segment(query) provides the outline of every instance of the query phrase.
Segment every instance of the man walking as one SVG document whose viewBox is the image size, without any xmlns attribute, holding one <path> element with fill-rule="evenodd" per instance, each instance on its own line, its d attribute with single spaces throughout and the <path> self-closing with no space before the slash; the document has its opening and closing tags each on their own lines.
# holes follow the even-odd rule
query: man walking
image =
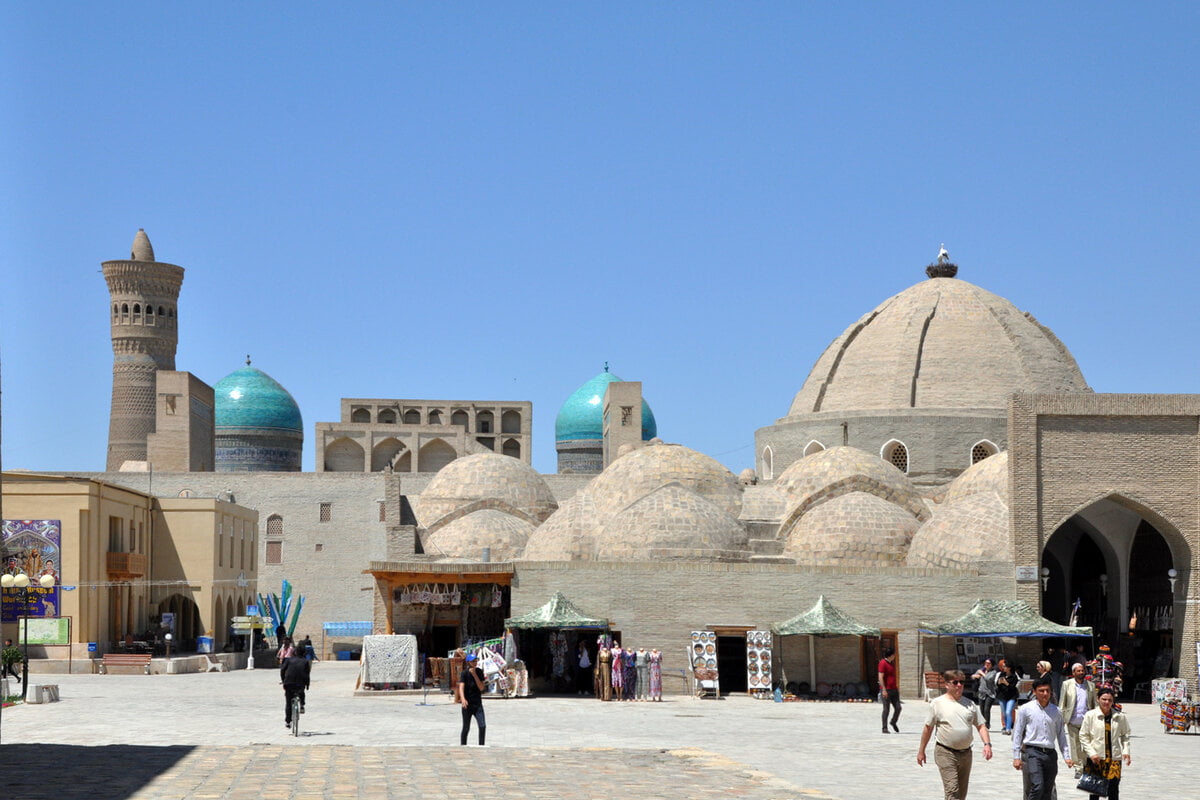
<svg viewBox="0 0 1200 800">
<path fill-rule="evenodd" d="M 1012 733 L 1013 768 L 1026 771 L 1028 779 L 1026 800 L 1052 800 L 1058 769 L 1055 751 L 1056 743 L 1068 767 L 1073 766 L 1062 716 L 1058 708 L 1050 702 L 1051 680 L 1044 676 L 1034 682 L 1034 702 L 1029 702 L 1018 709 Z"/>
<path fill-rule="evenodd" d="M 483 671 L 477 667 L 477 655 L 468 653 L 465 660 L 465 667 L 458 682 L 458 699 L 462 708 L 462 726 L 460 744 L 466 746 L 472 717 L 476 720 L 478 731 L 478 742 L 481 747 L 485 744 L 486 724 L 482 701 L 482 695 L 485 685 Z"/>
<path fill-rule="evenodd" d="M 883 651 L 883 656 L 878 665 L 878 678 L 882 707 L 882 733 L 888 734 L 888 710 L 890 705 L 894 711 L 890 724 L 893 730 L 899 732 L 897 722 L 901 712 L 901 708 L 895 664 L 895 649 L 888 648 Z"/>
<path fill-rule="evenodd" d="M 1096 707 L 1096 690 L 1094 685 L 1085 678 L 1085 668 L 1082 664 L 1074 663 L 1072 667 L 1071 679 L 1064 682 L 1058 706 L 1066 721 L 1071 758 L 1075 765 L 1076 778 L 1080 777 L 1085 759 L 1080 741 L 1080 730 L 1084 715 L 1090 710 Z"/>
<path fill-rule="evenodd" d="M 955 670 L 944 671 L 945 692 L 930 703 L 929 713 L 923 730 L 917 756 L 917 764 L 922 767 L 926 761 L 926 747 L 932 735 L 936 732 L 936 740 L 934 761 L 938 768 L 943 783 L 945 800 L 962 800 L 966 798 L 972 762 L 973 729 L 978 729 L 983 743 L 985 760 L 990 760 L 993 754 L 989 730 L 976 705 L 963 697 L 965 673 Z"/>
</svg>

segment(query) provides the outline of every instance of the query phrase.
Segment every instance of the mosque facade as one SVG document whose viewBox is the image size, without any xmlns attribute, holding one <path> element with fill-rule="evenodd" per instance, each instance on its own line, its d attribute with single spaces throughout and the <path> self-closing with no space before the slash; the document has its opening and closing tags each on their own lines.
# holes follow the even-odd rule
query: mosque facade
<svg viewBox="0 0 1200 800">
<path fill-rule="evenodd" d="M 690 630 L 713 630 L 736 656 L 738 636 L 794 616 L 823 595 L 897 645 L 904 692 L 921 694 L 923 671 L 953 661 L 953 643 L 923 640 L 919 624 L 955 619 L 980 599 L 1023 599 L 1054 621 L 1091 625 L 1138 674 L 1195 676 L 1200 590 L 1195 577 L 1200 539 L 1200 395 L 1095 395 L 1068 349 L 1046 326 L 1008 301 L 957 277 L 944 258 L 918 283 L 879 304 L 834 339 L 802 381 L 784 416 L 755 432 L 756 467 L 736 476 L 708 455 L 660 440 L 649 404 L 641 403 L 641 436 L 615 454 L 605 451 L 604 397 L 621 380 L 606 369 L 567 397 L 556 419 L 557 474 L 539 475 L 527 463 L 532 441 L 522 437 L 519 452 L 465 441 L 450 454 L 398 470 L 399 458 L 422 447 L 407 443 L 375 458 L 382 428 L 402 429 L 407 407 L 415 411 L 413 434 L 452 410 L 453 402 L 343 400 L 343 421 L 318 424 L 318 472 L 299 473 L 300 414 L 279 384 L 237 379 L 245 403 L 271 396 L 272 415 L 236 417 L 244 426 L 231 425 L 226 380 L 215 387 L 216 470 L 229 470 L 231 436 L 238 435 L 238 471 L 153 471 L 153 491 L 158 497 L 227 495 L 260 514 L 259 582 L 267 588 L 288 578 L 307 596 L 304 626 L 367 619 L 377 631 L 417 633 L 437 649 L 492 632 L 503 615 L 489 608 L 417 607 L 406 588 L 437 583 L 498 591 L 503 613 L 524 614 L 560 590 L 589 615 L 607 617 L 628 642 L 662 648 L 670 666 L 682 666 Z M 871 682 L 878 641 L 843 640 L 813 652 L 787 639 L 777 646 L 783 671 L 798 675 L 817 665 L 829 680 Z M 102 480 L 149 492 L 149 474 L 111 471 Z M 330 450 L 349 433 L 362 434 L 351 469 Z M 1026 665 L 1035 659 L 1038 644 L 1007 643 Z M 521 437 L 533 408 L 510 404 L 523 412 Z M 244 429 L 264 434 L 251 446 Z"/>
</svg>

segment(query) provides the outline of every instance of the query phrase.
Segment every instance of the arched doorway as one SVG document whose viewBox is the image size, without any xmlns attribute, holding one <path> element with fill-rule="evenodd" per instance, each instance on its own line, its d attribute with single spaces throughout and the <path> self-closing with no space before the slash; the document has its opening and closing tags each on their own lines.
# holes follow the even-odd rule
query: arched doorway
<svg viewBox="0 0 1200 800">
<path fill-rule="evenodd" d="M 172 594 L 158 604 L 158 611 L 160 615 L 167 612 L 175 614 L 175 621 L 173 637 L 174 643 L 173 647 L 181 652 L 196 651 L 196 637 L 204 634 L 199 610 L 192 598 L 177 594 Z"/>
<path fill-rule="evenodd" d="M 1177 674 L 1182 636 L 1176 622 L 1183 610 L 1171 583 L 1172 570 L 1182 580 L 1191 556 L 1185 540 L 1168 521 L 1144 506 L 1121 496 L 1111 495 L 1090 503 L 1065 520 L 1048 539 L 1041 555 L 1044 579 L 1043 616 L 1064 624 L 1076 613 L 1076 624 L 1091 626 L 1095 632 L 1094 646 L 1109 644 L 1115 658 L 1125 664 L 1125 696 L 1129 698 L 1135 685 L 1161 676 Z"/>
</svg>

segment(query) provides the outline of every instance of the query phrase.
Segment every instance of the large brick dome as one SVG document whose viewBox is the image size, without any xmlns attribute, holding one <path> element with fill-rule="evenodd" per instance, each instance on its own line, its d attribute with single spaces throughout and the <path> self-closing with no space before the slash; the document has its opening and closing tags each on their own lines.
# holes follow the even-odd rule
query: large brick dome
<svg viewBox="0 0 1200 800">
<path fill-rule="evenodd" d="M 923 281 L 888 299 L 845 330 L 822 354 L 792 403 L 788 416 L 820 412 L 913 408 L 1005 408 L 1008 395 L 1014 392 L 1048 393 L 1090 391 L 1077 363 L 1061 341 L 1029 314 L 1019 311 L 1010 301 L 958 278 L 939 277 Z"/>
<path fill-rule="evenodd" d="M 414 512 L 420 524 L 427 529 L 432 529 L 455 518 L 483 508 L 490 508 L 515 514 L 537 524 L 547 519 L 558 507 L 553 495 L 540 475 L 531 467 L 518 459 L 494 453 L 481 453 L 455 459 L 438 472 L 414 504 Z"/>
</svg>

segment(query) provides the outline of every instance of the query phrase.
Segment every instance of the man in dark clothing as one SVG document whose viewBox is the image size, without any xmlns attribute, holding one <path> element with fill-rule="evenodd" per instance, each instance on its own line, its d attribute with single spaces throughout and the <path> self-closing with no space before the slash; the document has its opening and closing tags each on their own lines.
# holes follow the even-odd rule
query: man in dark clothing
<svg viewBox="0 0 1200 800">
<path fill-rule="evenodd" d="M 298 697 L 300 704 L 300 711 L 304 714 L 305 706 L 305 691 L 308 687 L 310 682 L 310 662 L 301 655 L 294 654 L 284 659 L 280 669 L 281 680 L 283 684 L 285 693 L 285 725 L 291 727 L 292 700 Z"/>
<path fill-rule="evenodd" d="M 469 653 L 466 657 L 466 667 L 461 674 L 458 685 L 458 699 L 462 707 L 462 726 L 460 744 L 466 746 L 472 716 L 476 719 L 480 747 L 485 744 L 486 725 L 482 702 L 482 695 L 485 685 L 483 672 L 477 665 L 477 656 Z"/>
<path fill-rule="evenodd" d="M 2 660 L 3 668 L 0 672 L 0 678 L 10 675 L 16 678 L 19 683 L 21 680 L 21 676 L 15 666 L 23 661 L 20 651 L 13 644 L 13 640 L 10 638 L 5 640 L 4 646 L 0 651 L 0 660 Z"/>
</svg>

